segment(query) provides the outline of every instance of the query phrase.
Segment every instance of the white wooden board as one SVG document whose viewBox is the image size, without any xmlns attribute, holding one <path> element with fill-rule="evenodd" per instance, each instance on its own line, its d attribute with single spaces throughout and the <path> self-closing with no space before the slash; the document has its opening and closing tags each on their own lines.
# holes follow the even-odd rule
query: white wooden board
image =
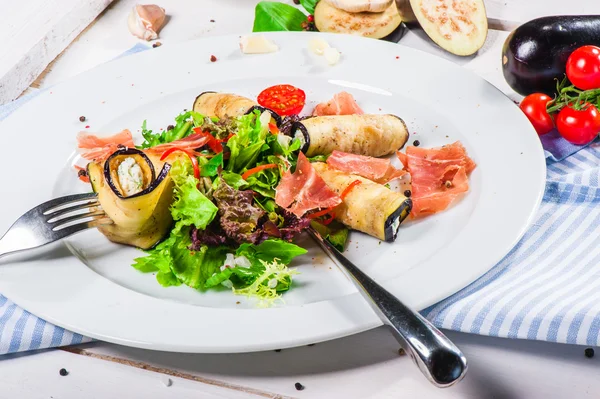
<svg viewBox="0 0 600 399">
<path fill-rule="evenodd" d="M 63 50 L 114 0 L 0 0 L 0 37 L 2 41 L 0 45 L 0 105 L 8 102 L 18 97 Z"/>
</svg>

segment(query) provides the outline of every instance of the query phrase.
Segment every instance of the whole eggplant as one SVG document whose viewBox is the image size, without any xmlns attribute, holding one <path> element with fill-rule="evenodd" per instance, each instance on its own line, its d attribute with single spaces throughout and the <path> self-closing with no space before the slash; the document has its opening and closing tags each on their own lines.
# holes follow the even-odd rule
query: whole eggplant
<svg viewBox="0 0 600 399">
<path fill-rule="evenodd" d="M 556 87 L 556 79 L 561 80 L 564 76 L 568 57 L 576 49 L 585 45 L 593 45 L 600 46 L 600 15 L 589 15 L 585 16 L 552 16 L 535 19 L 520 26 L 510 34 L 504 44 L 502 58 L 503 71 L 506 81 L 515 91 L 524 96 L 536 92 L 545 93 L 553 97 Z"/>
</svg>

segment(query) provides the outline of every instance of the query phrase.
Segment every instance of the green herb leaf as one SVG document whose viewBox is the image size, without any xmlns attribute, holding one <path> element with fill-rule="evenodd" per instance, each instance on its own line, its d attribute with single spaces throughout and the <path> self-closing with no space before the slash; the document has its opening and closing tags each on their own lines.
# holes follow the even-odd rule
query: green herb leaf
<svg viewBox="0 0 600 399">
<path fill-rule="evenodd" d="M 268 262 L 272 262 L 277 259 L 284 264 L 289 264 L 292 260 L 294 258 L 307 252 L 305 249 L 289 242 L 277 239 L 268 239 L 257 245 L 245 243 L 238 248 L 236 252 L 236 256 L 245 256 L 249 259 L 251 263 L 255 264 L 260 260 Z"/>
<path fill-rule="evenodd" d="M 300 3 L 303 7 L 309 14 L 313 15 L 315 10 L 316 4 L 317 4 L 319 0 L 300 0 Z"/>
<path fill-rule="evenodd" d="M 306 21 L 306 15 L 293 6 L 277 2 L 262 1 L 257 4 L 255 11 L 255 16 L 253 32 L 284 31 L 303 31 L 301 24 Z"/>
<path fill-rule="evenodd" d="M 345 249 L 349 233 L 349 230 L 342 224 L 336 221 L 326 226 L 316 221 L 312 221 L 311 225 L 321 236 L 332 244 L 338 251 L 343 252 Z"/>
<path fill-rule="evenodd" d="M 219 167 L 223 168 L 223 153 L 221 152 L 209 160 L 206 164 L 202 166 L 200 174 L 201 176 L 208 177 L 216 176 L 218 173 Z"/>
</svg>

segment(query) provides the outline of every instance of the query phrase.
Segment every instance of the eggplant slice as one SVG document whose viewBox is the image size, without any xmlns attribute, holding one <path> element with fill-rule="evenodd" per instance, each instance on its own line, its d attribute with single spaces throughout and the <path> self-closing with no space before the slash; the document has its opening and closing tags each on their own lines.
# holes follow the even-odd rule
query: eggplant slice
<svg viewBox="0 0 600 399">
<path fill-rule="evenodd" d="M 309 157 L 320 155 L 327 155 L 336 150 L 366 156 L 379 157 L 391 154 L 403 147 L 407 141 L 409 135 L 406 125 L 402 119 L 394 115 L 365 115 L 344 115 L 311 117 L 295 123 L 292 129 L 292 135 L 300 139 L 303 145 L 301 150 Z"/>
<path fill-rule="evenodd" d="M 116 151 L 101 165 L 94 162 L 88 163 L 87 170 L 93 190 L 98 194 L 98 199 L 104 211 L 114 223 L 111 225 L 101 226 L 97 229 L 113 242 L 134 246 L 143 249 L 150 249 L 168 235 L 172 225 L 172 218 L 169 208 L 173 201 L 173 184 L 170 174 L 170 164 L 166 163 L 162 164 L 157 160 L 153 162 L 146 154 L 136 149 L 127 148 Z M 125 179 L 132 179 L 133 173 L 128 174 L 120 173 L 119 167 L 125 162 L 136 167 L 136 183 L 140 185 L 138 190 L 135 194 L 127 195 Z M 159 174 L 154 173 L 161 166 Z"/>
<path fill-rule="evenodd" d="M 483 0 L 396 0 L 402 20 L 409 25 L 417 22 L 428 36 L 439 46 L 450 53 L 461 56 L 468 56 L 477 52 L 483 45 L 486 39 L 488 31 L 488 24 L 485 6 Z"/>
<path fill-rule="evenodd" d="M 409 214 L 412 208 L 412 201 L 402 194 L 391 190 L 384 186 L 362 177 L 345 173 L 329 167 L 326 163 L 316 162 L 312 164 L 318 174 L 325 182 L 330 189 L 340 194 L 354 181 L 359 180 L 361 184 L 356 185 L 345 197 L 342 203 L 335 208 L 335 218 L 342 223 L 352 229 L 360 231 L 385 241 L 392 242 L 396 239 L 399 227 Z"/>
<path fill-rule="evenodd" d="M 401 25 L 402 20 L 394 1 L 384 12 L 360 12 L 354 13 L 339 9 L 332 5 L 327 0 L 323 0 L 318 2 L 314 12 L 315 25 L 320 32 L 340 33 L 357 35 L 370 38 L 379 39 L 387 37 Z"/>
<path fill-rule="evenodd" d="M 275 112 L 259 105 L 255 102 L 245 97 L 228 93 L 220 93 L 208 91 L 202 93 L 196 97 L 193 106 L 193 110 L 205 116 L 214 117 L 221 119 L 236 117 L 248 114 L 256 110 L 262 112 L 267 111 L 271 113 L 272 118 L 278 126 L 281 124 L 281 117 Z"/>
</svg>

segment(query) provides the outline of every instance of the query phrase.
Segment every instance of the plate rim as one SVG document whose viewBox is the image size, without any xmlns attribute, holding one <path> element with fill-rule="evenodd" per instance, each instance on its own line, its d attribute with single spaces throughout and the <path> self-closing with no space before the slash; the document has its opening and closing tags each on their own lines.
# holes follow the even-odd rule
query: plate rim
<svg viewBox="0 0 600 399">
<path fill-rule="evenodd" d="M 44 311 L 37 311 L 30 301 L 23 298 L 9 299 L 18 305 L 35 310 L 31 313 L 43 315 L 43 319 L 57 325 L 93 338 L 115 343 L 149 349 L 182 352 L 207 353 L 230 353 L 260 351 L 276 348 L 285 348 L 324 341 L 342 337 L 368 330 L 382 324 L 372 313 L 369 318 L 370 307 L 358 305 L 358 301 L 364 301 L 357 291 L 356 293 L 321 302 L 328 302 L 328 308 L 332 305 L 341 306 L 338 302 L 343 300 L 358 306 L 358 314 L 365 316 L 362 324 L 353 324 L 352 331 L 346 329 L 337 333 L 330 331 L 321 334 L 317 331 L 311 336 L 303 340 L 294 339 L 287 342 L 282 341 L 275 345 L 258 344 L 253 346 L 238 347 L 234 345 L 230 347 L 218 347 L 197 345 L 189 346 L 173 346 L 125 340 L 105 334 L 99 334 L 63 320 L 56 318 Z M 444 299 L 474 282 L 497 264 L 523 236 L 531 224 L 536 215 L 544 195 L 546 163 L 542 146 L 539 141 L 537 151 L 539 165 L 544 165 L 539 169 L 541 185 L 537 191 L 536 206 L 530 210 L 528 218 L 521 226 L 518 236 L 514 238 L 508 248 L 502 250 L 503 254 L 484 270 L 473 271 L 468 277 L 464 277 L 461 288 L 449 288 L 445 291 L 438 294 L 434 300 L 430 300 L 428 304 L 420 304 L 415 306 L 420 310 Z M 472 79 L 481 81 L 488 87 L 492 87 L 502 96 L 504 101 L 512 101 L 500 90 L 475 73 L 455 64 L 450 61 L 433 55 L 426 52 L 399 44 L 386 43 L 382 46 L 398 46 L 402 48 L 400 51 L 419 53 L 421 57 L 465 71 Z M 324 36 L 329 41 L 366 41 L 370 39 L 321 33 L 315 33 L 269 32 L 264 35 L 273 37 L 277 41 L 281 42 L 285 41 L 285 37 L 301 37 L 306 41 L 310 35 Z M 120 62 L 126 63 L 133 62 L 132 58 L 143 58 L 147 51 L 130 56 L 113 60 L 95 67 L 53 87 L 58 89 L 78 79 L 84 79 L 93 73 L 105 68 L 107 64 L 113 65 Z M 237 35 L 223 35 L 197 39 L 168 46 L 171 52 L 175 52 L 179 49 L 205 42 L 211 42 L 226 41 L 239 36 Z M 30 106 L 47 101 L 47 93 L 42 93 L 28 102 L 25 106 Z M 299 306 L 310 314 L 319 302 Z M 13 114 L 0 123 L 0 127 L 7 124 L 7 120 L 11 120 L 19 116 L 19 108 Z M 167 50 L 165 45 L 165 49 L 156 49 L 157 53 Z M 522 115 L 522 121 L 528 120 Z"/>
</svg>

